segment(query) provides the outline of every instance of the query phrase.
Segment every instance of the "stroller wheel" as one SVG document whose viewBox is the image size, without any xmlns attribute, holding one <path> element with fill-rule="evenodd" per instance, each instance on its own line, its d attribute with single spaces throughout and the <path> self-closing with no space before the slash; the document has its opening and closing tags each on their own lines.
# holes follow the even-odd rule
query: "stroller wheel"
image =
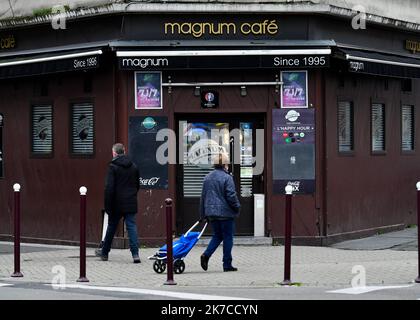
<svg viewBox="0 0 420 320">
<path fill-rule="evenodd" d="M 153 268 L 155 272 L 161 274 L 159 273 L 163 273 L 166 269 L 166 263 L 162 260 L 156 260 L 153 265 Z"/>
<path fill-rule="evenodd" d="M 176 274 L 180 274 L 184 272 L 185 268 L 185 264 L 183 260 L 176 260 L 174 263 L 174 271 Z"/>
</svg>

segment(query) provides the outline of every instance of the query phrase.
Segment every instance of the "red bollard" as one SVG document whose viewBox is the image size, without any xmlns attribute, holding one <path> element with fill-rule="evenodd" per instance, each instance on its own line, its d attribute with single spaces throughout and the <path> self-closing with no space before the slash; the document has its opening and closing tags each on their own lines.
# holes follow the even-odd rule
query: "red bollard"
<svg viewBox="0 0 420 320">
<path fill-rule="evenodd" d="M 80 276 L 77 282 L 90 282 L 86 277 L 86 200 L 87 188 L 83 186 L 79 189 L 80 195 Z"/>
<path fill-rule="evenodd" d="M 420 183 L 419 181 L 416 185 L 417 189 L 417 219 L 417 223 L 418 241 L 418 276 L 415 280 L 416 283 L 420 283 Z"/>
<path fill-rule="evenodd" d="M 166 208 L 166 222 L 167 244 L 167 281 L 163 284 L 168 285 L 176 285 L 176 282 L 174 281 L 173 270 L 173 253 L 172 230 L 172 199 L 168 198 L 165 200 Z"/>
<path fill-rule="evenodd" d="M 292 216 L 291 212 L 292 204 L 292 195 L 293 187 L 289 185 L 285 188 L 286 195 L 285 218 L 285 244 L 284 267 L 284 279 L 281 285 L 292 285 L 291 278 L 291 238 Z"/>
<path fill-rule="evenodd" d="M 14 273 L 10 277 L 23 277 L 23 275 L 20 271 L 20 192 L 21 186 L 17 183 L 13 185 L 14 193 Z"/>
</svg>

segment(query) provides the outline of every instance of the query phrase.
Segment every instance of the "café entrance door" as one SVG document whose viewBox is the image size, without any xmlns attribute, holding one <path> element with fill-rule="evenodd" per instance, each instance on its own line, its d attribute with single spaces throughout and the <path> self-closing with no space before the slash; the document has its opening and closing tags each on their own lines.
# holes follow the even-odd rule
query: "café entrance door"
<svg viewBox="0 0 420 320">
<path fill-rule="evenodd" d="M 213 170 L 212 157 L 221 150 L 226 150 L 230 158 L 229 170 L 233 176 L 239 199 L 241 203 L 241 212 L 236 221 L 236 235 L 254 235 L 254 193 L 264 193 L 263 172 L 254 173 L 253 169 L 256 156 L 256 129 L 264 129 L 264 120 L 262 116 L 222 115 L 204 115 L 182 115 L 177 117 L 178 129 L 178 144 L 177 187 L 177 234 L 185 233 L 199 218 L 199 208 L 202 185 L 205 175 Z M 210 234 L 212 230 L 208 228 L 206 234 Z M 264 143 L 263 140 L 257 143 Z M 261 159 L 264 161 L 264 154 Z"/>
</svg>

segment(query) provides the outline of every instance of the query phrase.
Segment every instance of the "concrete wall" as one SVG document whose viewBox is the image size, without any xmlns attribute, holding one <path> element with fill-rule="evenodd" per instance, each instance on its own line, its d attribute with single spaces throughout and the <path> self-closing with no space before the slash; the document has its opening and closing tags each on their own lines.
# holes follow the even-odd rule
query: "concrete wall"
<svg viewBox="0 0 420 320">
<path fill-rule="evenodd" d="M 33 15 L 34 10 L 46 8 L 51 8 L 58 5 L 68 5 L 72 9 L 80 7 L 87 7 L 109 3 L 116 2 L 115 0 L 111 1 L 112 0 L 10 0 L 10 5 L 8 0 L 0 0 L 0 19 L 5 19 L 13 17 L 28 16 Z"/>
<path fill-rule="evenodd" d="M 352 9 L 357 5 L 363 5 L 366 9 L 367 13 L 385 17 L 409 22 L 420 23 L 420 1 L 416 0 L 404 0 L 403 2 L 394 0 L 278 0 L 264 1 L 265 4 L 261 4 L 262 0 L 220 0 L 216 3 L 212 0 L 194 0 L 195 4 L 190 0 L 175 0 L 155 1 L 151 3 L 148 0 L 138 1 L 129 5 L 131 9 L 137 6 L 141 6 L 141 8 L 150 7 L 153 11 L 160 7 L 165 10 L 176 4 L 174 11 L 182 11 L 204 5 L 206 9 L 211 11 L 216 8 L 225 7 L 232 11 L 243 11 L 244 5 L 252 11 L 288 11 L 321 11 L 329 10 L 330 6 L 338 7 L 348 9 Z M 11 10 L 8 0 L 0 0 L 0 19 L 9 18 L 15 16 L 23 16 L 32 15 L 34 10 L 42 8 L 50 8 L 56 5 L 68 5 L 71 9 L 115 3 L 121 3 L 114 8 L 121 10 L 125 10 L 128 1 L 118 0 L 10 0 L 12 8 Z M 296 6 L 290 6 L 294 4 L 299 4 Z M 159 4 L 161 2 L 166 4 Z"/>
</svg>

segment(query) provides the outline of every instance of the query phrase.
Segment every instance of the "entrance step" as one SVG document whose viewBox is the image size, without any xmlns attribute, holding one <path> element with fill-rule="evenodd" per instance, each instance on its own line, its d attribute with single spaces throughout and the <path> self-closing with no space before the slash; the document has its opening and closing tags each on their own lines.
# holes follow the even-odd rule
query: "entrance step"
<svg viewBox="0 0 420 320">
<path fill-rule="evenodd" d="M 235 237 L 234 240 L 234 246 L 271 246 L 273 241 L 271 237 L 260 237 L 245 236 L 241 237 Z M 204 236 L 197 242 L 196 246 L 206 246 L 210 243 L 211 237 L 204 237 Z"/>
</svg>

